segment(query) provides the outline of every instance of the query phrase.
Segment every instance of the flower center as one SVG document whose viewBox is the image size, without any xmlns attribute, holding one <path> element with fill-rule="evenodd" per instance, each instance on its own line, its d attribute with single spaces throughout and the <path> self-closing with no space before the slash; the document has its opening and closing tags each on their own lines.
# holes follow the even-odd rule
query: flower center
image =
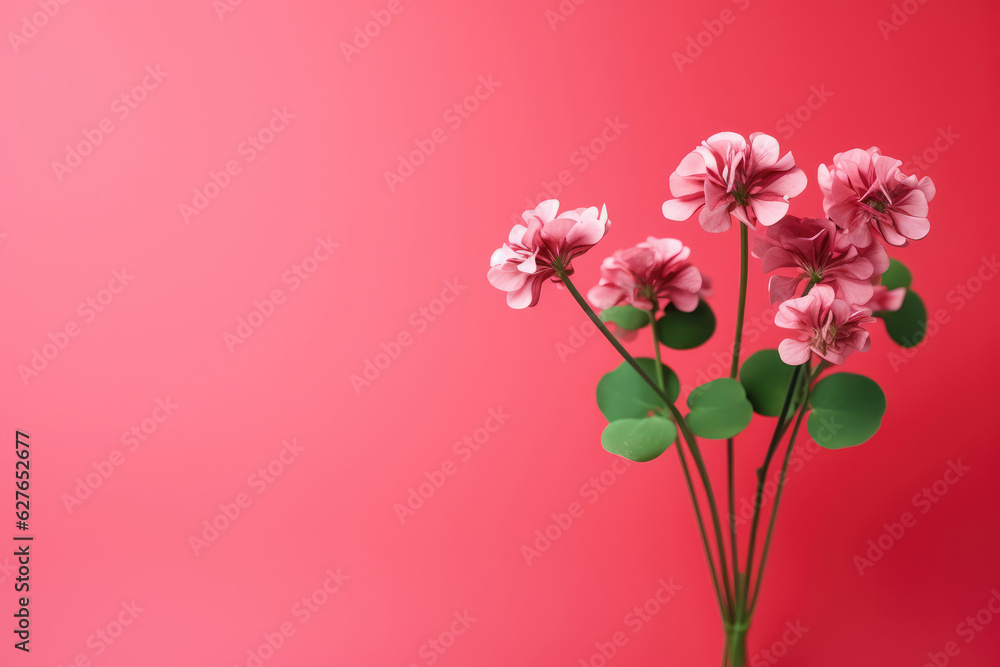
<svg viewBox="0 0 1000 667">
<path fill-rule="evenodd" d="M 837 325 L 830 324 L 828 326 L 813 330 L 813 337 L 810 345 L 821 354 L 825 354 L 828 348 L 835 346 L 837 334 Z"/>
<path fill-rule="evenodd" d="M 746 185 L 739 182 L 735 182 L 732 195 L 737 204 L 743 207 L 748 203 L 749 197 L 748 189 Z"/>
<path fill-rule="evenodd" d="M 880 214 L 885 213 L 886 203 L 877 198 L 871 197 L 862 201 L 862 205 L 863 204 Z"/>
</svg>

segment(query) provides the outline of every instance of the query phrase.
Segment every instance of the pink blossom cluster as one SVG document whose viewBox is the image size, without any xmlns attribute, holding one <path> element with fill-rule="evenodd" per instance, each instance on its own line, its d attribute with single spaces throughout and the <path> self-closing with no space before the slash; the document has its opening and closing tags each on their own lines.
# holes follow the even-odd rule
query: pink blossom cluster
<svg viewBox="0 0 1000 667">
<path fill-rule="evenodd" d="M 900 309 L 906 289 L 888 290 L 879 283 L 890 262 L 882 243 L 899 248 L 928 235 L 928 203 L 936 194 L 932 180 L 902 173 L 900 161 L 882 155 L 878 148 L 856 149 L 837 154 L 831 165 L 820 165 L 818 178 L 826 218 L 801 218 L 788 215 L 790 199 L 802 193 L 808 180 L 789 152 L 782 155 L 777 140 L 761 132 L 746 137 L 730 132 L 714 134 L 688 154 L 668 179 L 673 198 L 661 207 L 665 218 L 680 221 L 696 215 L 704 230 L 715 233 L 730 229 L 734 220 L 756 232 L 752 253 L 771 276 L 767 285 L 771 302 L 780 304 L 775 323 L 793 333 L 778 347 L 782 359 L 793 366 L 807 362 L 813 352 L 830 363 L 841 364 L 852 351 L 866 351 L 871 343 L 863 325 L 873 322 L 872 312 Z M 553 198 L 522 214 L 524 224 L 514 225 L 507 242 L 493 254 L 487 279 L 506 293 L 511 308 L 536 306 L 544 281 L 561 282 L 573 273 L 572 261 L 600 241 L 609 229 L 606 210 L 593 207 L 559 212 L 559 202 Z M 599 310 L 625 304 L 655 312 L 669 304 L 688 313 L 710 292 L 710 282 L 689 260 L 691 250 L 677 239 L 651 237 L 631 248 L 617 251 L 602 262 L 600 282 L 587 295 Z"/>
<path fill-rule="evenodd" d="M 856 149 L 836 154 L 831 165 L 820 165 L 818 175 L 826 219 L 799 218 L 787 214 L 789 199 L 804 191 L 805 179 L 789 152 L 779 159 L 778 142 L 768 135 L 752 134 L 748 143 L 739 135 L 727 132 L 714 135 L 687 155 L 669 179 L 673 198 L 662 205 L 667 219 L 684 220 L 699 212 L 699 224 L 710 233 L 728 230 L 732 217 L 758 232 L 753 251 L 765 273 L 780 272 L 771 276 L 768 286 L 771 303 L 780 303 L 775 324 L 795 332 L 778 347 L 783 361 L 793 365 L 805 363 L 813 352 L 830 363 L 841 364 L 852 351 L 866 351 L 871 343 L 863 325 L 873 321 L 872 312 L 900 309 L 906 289 L 889 290 L 880 284 L 881 276 L 889 267 L 889 257 L 881 242 L 901 248 L 929 233 L 928 206 L 936 191 L 930 178 L 903 174 L 900 161 L 883 155 L 878 148 Z"/>
</svg>

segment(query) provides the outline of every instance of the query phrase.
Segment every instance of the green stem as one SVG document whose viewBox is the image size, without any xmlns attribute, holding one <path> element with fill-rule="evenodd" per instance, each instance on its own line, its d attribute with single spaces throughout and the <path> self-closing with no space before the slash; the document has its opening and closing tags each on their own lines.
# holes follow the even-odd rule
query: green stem
<svg viewBox="0 0 1000 667">
<path fill-rule="evenodd" d="M 703 518 L 686 459 L 684 455 L 682 442 L 678 439 L 676 448 L 685 481 L 696 517 L 701 539 L 709 565 L 720 613 L 725 621 L 727 616 L 715 563 L 707 535 Z M 662 368 L 660 349 L 660 345 L 655 333 L 655 318 L 654 311 L 649 311 L 650 325 L 653 329 L 653 342 L 655 354 L 657 377 L 660 386 L 665 392 L 666 386 Z"/>
<path fill-rule="evenodd" d="M 805 363 L 796 367 L 791 378 L 788 391 L 766 454 L 763 466 L 757 471 L 758 478 L 751 529 L 751 534 L 744 578 L 744 588 L 743 601 L 749 599 L 749 591 L 756 540 L 759 527 L 760 510 L 763 500 L 763 491 L 770 463 L 786 431 L 786 420 L 790 417 L 788 411 L 794 395 L 798 392 L 798 383 Z M 803 296 L 807 295 L 815 284 L 815 280 L 810 280 L 803 292 Z M 811 380 L 808 370 L 805 377 L 807 383 Z"/>
<path fill-rule="evenodd" d="M 742 600 L 748 600 L 750 583 L 757 536 L 759 528 L 760 511 L 763 503 L 763 492 L 767 474 L 771 461 L 778 447 L 783 433 L 782 426 L 794 396 L 797 391 L 798 383 L 802 373 L 803 366 L 799 365 L 793 372 L 776 428 L 774 432 L 766 453 L 763 465 L 757 472 L 757 485 L 754 500 L 754 509 L 751 527 L 749 546 L 744 574 Z"/>
<path fill-rule="evenodd" d="M 557 275 L 586 314 L 623 358 L 658 395 L 669 408 L 673 408 L 672 412 L 677 412 L 672 402 L 665 392 L 646 372 L 635 359 L 620 343 L 586 301 L 569 278 L 563 269 L 556 268 Z M 678 412 L 675 417 L 679 416 Z"/>
<path fill-rule="evenodd" d="M 747 660 L 747 637 L 748 627 L 744 624 L 733 626 L 726 626 L 725 630 L 726 638 L 726 642 L 723 661 L 723 667 L 744 667 L 749 664 Z"/>
<path fill-rule="evenodd" d="M 735 457 L 734 438 L 728 438 L 727 443 L 727 466 L 728 498 L 730 541 L 737 615 L 739 621 L 743 606 L 740 582 L 738 540 L 735 509 Z M 736 379 L 739 370 L 745 314 L 748 278 L 749 242 L 747 225 L 741 223 L 740 242 L 740 283 L 730 378 Z"/>
<path fill-rule="evenodd" d="M 657 394 L 664 402 L 687 443 L 704 486 L 712 517 L 712 521 L 718 544 L 721 567 L 728 608 L 733 610 L 733 602 L 731 597 L 727 561 L 717 507 L 705 464 L 700 452 L 697 442 L 677 408 L 662 389 L 657 385 L 611 333 L 583 297 L 561 267 L 556 267 L 557 275 L 566 286 L 574 298 L 591 320 L 619 353 Z"/>
<path fill-rule="evenodd" d="M 749 253 L 748 226 L 740 223 L 741 257 L 740 288 L 737 312 L 736 329 L 734 341 L 730 377 L 734 379 L 737 377 L 739 366 L 742 343 L 742 336 L 745 313 L 746 297 L 748 277 L 748 257 Z"/>
<path fill-rule="evenodd" d="M 807 408 L 811 386 L 807 383 L 795 423 L 784 459 L 774 501 L 768 529 L 763 548 L 758 570 L 757 578 L 751 603 L 749 607 L 749 614 L 752 615 L 757 603 L 770 545 L 775 525 L 778 510 L 784 485 L 787 477 L 787 471 L 791 455 L 797 435 Z"/>
</svg>

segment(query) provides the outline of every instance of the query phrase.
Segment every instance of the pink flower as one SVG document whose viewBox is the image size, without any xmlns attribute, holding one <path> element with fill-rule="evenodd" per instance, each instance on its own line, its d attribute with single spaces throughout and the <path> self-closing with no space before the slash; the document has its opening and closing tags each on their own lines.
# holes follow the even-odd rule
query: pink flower
<svg viewBox="0 0 1000 667">
<path fill-rule="evenodd" d="M 708 232 L 724 232 L 732 226 L 731 215 L 752 228 L 759 222 L 766 227 L 776 223 L 786 214 L 789 207 L 788 199 L 802 192 L 807 182 L 804 172 L 796 167 L 791 152 L 780 157 L 778 141 L 763 133 L 751 134 L 749 143 L 738 133 L 724 132 L 713 135 L 685 157 L 670 178 L 670 191 L 676 198 L 663 203 L 662 212 L 667 219 L 682 221 L 700 210 L 699 223 Z"/>
<path fill-rule="evenodd" d="M 902 287 L 890 290 L 883 285 L 873 285 L 873 297 L 864 306 L 873 311 L 896 311 L 901 308 L 906 292 L 906 288 Z"/>
<path fill-rule="evenodd" d="M 868 334 L 861 325 L 875 321 L 868 308 L 852 306 L 845 301 L 836 298 L 833 288 L 826 285 L 817 285 L 805 296 L 782 302 L 775 319 L 776 326 L 796 331 L 795 337 L 783 340 L 778 347 L 780 358 L 788 365 L 799 365 L 807 362 L 812 351 L 833 364 L 842 364 L 848 355 L 855 350 L 866 352 L 871 344 Z"/>
<path fill-rule="evenodd" d="M 799 272 L 793 276 L 774 275 L 769 280 L 770 303 L 776 303 L 792 298 L 803 280 L 808 279 L 815 283 L 829 285 L 834 288 L 837 297 L 851 304 L 866 304 L 873 296 L 873 278 L 877 279 L 889 267 L 889 258 L 881 244 L 871 244 L 868 248 L 858 249 L 849 241 L 847 233 L 840 229 L 830 220 L 787 216 L 767 229 L 765 236 L 756 238 L 753 254 L 761 259 L 764 273 L 787 268 L 795 269 Z"/>
<path fill-rule="evenodd" d="M 628 249 L 617 251 L 602 262 L 600 283 L 589 291 L 588 299 L 600 310 L 627 303 L 644 310 L 656 310 L 671 301 L 680 311 L 692 312 L 699 304 L 699 292 L 704 288 L 701 273 L 687 259 L 691 251 L 678 239 L 649 237 L 646 241 Z"/>
<path fill-rule="evenodd" d="M 872 228 L 891 246 L 905 246 L 912 240 L 922 239 L 929 232 L 928 205 L 935 195 L 935 187 L 929 176 L 918 180 L 916 176 L 903 174 L 900 169 L 901 161 L 881 155 L 877 146 L 866 150 L 856 149 L 835 155 L 832 166 L 820 165 L 818 173 L 818 182 L 824 195 L 824 211 L 840 227 L 848 231 L 851 242 L 860 248 L 872 244 Z"/>
<path fill-rule="evenodd" d="M 537 305 L 542 285 L 548 278 L 559 283 L 558 273 L 572 274 L 572 260 L 585 252 L 603 238 L 610 226 L 605 207 L 598 213 L 597 207 L 583 208 L 558 213 L 559 201 L 551 198 L 539 204 L 536 209 L 526 211 L 521 215 L 527 225 L 515 225 L 510 232 L 508 242 L 493 253 L 487 278 L 493 286 L 507 292 L 507 304 L 513 308 L 521 309 Z"/>
</svg>

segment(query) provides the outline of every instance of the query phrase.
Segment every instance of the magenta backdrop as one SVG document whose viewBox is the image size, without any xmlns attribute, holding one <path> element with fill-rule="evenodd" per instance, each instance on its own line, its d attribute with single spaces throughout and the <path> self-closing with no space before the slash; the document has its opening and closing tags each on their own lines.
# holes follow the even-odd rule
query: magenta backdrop
<svg viewBox="0 0 1000 667">
<path fill-rule="evenodd" d="M 757 665 L 988 665 L 1000 656 L 1000 580 L 995 471 L 1000 455 L 984 416 L 995 411 L 996 265 L 995 181 L 999 7 L 993 2 L 726 0 L 686 3 L 383 0 L 338 2 L 7 0 L 0 13 L 7 51 L 0 58 L 4 84 L 0 266 L 4 339 L 0 378 L 4 456 L 0 573 L 3 665 L 359 665 L 717 665 L 723 640 L 697 532 L 675 456 L 625 468 L 598 444 L 603 421 L 592 396 L 598 378 L 618 362 L 565 292 L 548 285 L 538 308 L 514 313 L 485 279 L 489 255 L 506 237 L 513 216 L 553 191 L 570 207 L 606 203 L 613 223 L 608 239 L 576 265 L 580 286 L 593 285 L 601 256 L 651 235 L 683 237 L 699 266 L 716 281 L 719 336 L 705 347 L 666 359 L 689 385 L 717 372 L 734 323 L 737 234 L 711 235 L 660 216 L 669 174 L 686 152 L 716 130 L 770 132 L 811 178 L 793 213 L 820 214 L 814 170 L 837 151 L 876 144 L 937 183 L 930 237 L 900 252 L 936 320 L 930 340 L 904 358 L 878 325 L 870 352 L 850 358 L 850 369 L 876 377 L 888 394 L 889 410 L 879 436 L 859 448 L 828 453 L 804 441 L 792 470 L 750 649 Z M 31 653 L 14 650 L 14 430 L 31 434 Z M 766 316 L 765 280 L 753 264 L 747 338 L 755 349 L 780 340 Z M 748 500 L 768 425 L 762 421 L 738 444 L 739 506 Z M 705 444 L 718 487 L 723 487 L 719 442 Z"/>
</svg>

